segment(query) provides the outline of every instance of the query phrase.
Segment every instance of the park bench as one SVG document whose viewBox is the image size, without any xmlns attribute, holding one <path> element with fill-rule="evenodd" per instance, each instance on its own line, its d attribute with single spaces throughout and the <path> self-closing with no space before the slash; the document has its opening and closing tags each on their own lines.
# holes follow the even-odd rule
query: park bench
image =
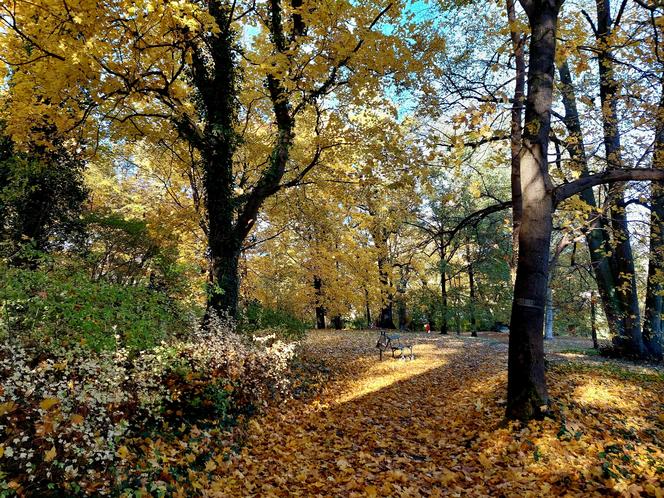
<svg viewBox="0 0 664 498">
<path fill-rule="evenodd" d="M 398 350 L 401 358 L 406 359 L 405 350 L 409 350 L 409 355 L 411 360 L 414 358 L 412 345 L 402 344 L 400 335 L 396 334 L 389 335 L 386 331 L 381 331 L 376 346 L 379 350 L 380 356 L 380 361 L 382 361 L 384 352 L 388 350 L 392 350 L 392 357 L 396 358 L 395 354 Z"/>
</svg>

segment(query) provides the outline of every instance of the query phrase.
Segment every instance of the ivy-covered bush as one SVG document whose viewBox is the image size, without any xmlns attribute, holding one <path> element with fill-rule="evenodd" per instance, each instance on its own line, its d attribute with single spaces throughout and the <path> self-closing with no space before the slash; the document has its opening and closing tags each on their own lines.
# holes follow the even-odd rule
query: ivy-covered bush
<svg viewBox="0 0 664 498">
<path fill-rule="evenodd" d="M 69 496 L 80 494 L 108 494 L 161 470 L 160 466 L 129 468 L 125 462 L 131 452 L 133 438 L 147 435 L 161 427 L 230 425 L 240 415 L 249 414 L 288 393 L 287 371 L 294 352 L 294 345 L 275 340 L 268 345 L 234 333 L 228 325 L 216 321 L 207 331 L 193 331 L 186 340 L 174 341 L 132 354 L 123 346 L 111 351 L 92 352 L 79 346 L 54 349 L 48 355 L 6 337 L 0 344 L 0 438 L 0 495 Z"/>
</svg>

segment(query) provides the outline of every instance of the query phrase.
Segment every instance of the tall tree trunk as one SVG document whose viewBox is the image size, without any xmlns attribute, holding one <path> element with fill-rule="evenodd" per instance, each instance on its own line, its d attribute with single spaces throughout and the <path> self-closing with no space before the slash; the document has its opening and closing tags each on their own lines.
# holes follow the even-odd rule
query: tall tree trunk
<svg viewBox="0 0 664 498">
<path fill-rule="evenodd" d="M 596 323 L 597 325 L 596 314 L 596 299 L 594 294 L 591 290 L 590 300 L 591 312 L 591 335 L 593 343 L 593 348 L 598 351 L 599 347 L 597 333 L 597 328 Z"/>
<path fill-rule="evenodd" d="M 454 292 L 454 298 L 455 310 L 454 314 L 455 320 L 455 332 L 458 337 L 461 333 L 461 280 L 460 276 L 455 277 L 457 278 L 453 278 L 453 283 L 456 279 L 456 292 Z"/>
<path fill-rule="evenodd" d="M 661 359 L 663 355 L 664 329 L 662 318 L 664 311 L 664 286 L 661 281 L 664 277 L 664 188 L 660 184 L 652 183 L 651 188 L 650 242 L 647 286 L 646 293 L 643 338 L 648 353 L 652 358 Z M 653 156 L 653 168 L 664 169 L 664 73 L 660 77 L 661 83 L 661 94 L 656 119 L 656 129 L 655 144 Z"/>
<path fill-rule="evenodd" d="M 315 310 L 316 318 L 316 329 L 325 329 L 325 309 L 322 303 L 322 280 L 319 276 L 314 276 L 313 286 L 315 290 L 316 302 Z"/>
<path fill-rule="evenodd" d="M 469 309 L 470 319 L 471 337 L 477 337 L 477 325 L 475 313 L 475 303 L 476 297 L 475 280 L 474 267 L 471 258 L 470 246 L 467 246 L 468 275 L 469 283 Z"/>
<path fill-rule="evenodd" d="M 401 330 L 406 330 L 408 323 L 406 299 L 406 295 L 405 295 L 408 283 L 408 274 L 410 270 L 408 265 L 400 265 L 399 270 L 399 282 L 397 286 L 398 328 Z"/>
<path fill-rule="evenodd" d="M 554 337 L 553 331 L 554 315 L 553 298 L 551 286 L 551 282 L 549 279 L 549 285 L 547 286 L 546 299 L 545 308 L 546 306 L 545 317 L 545 323 L 544 338 L 547 340 L 552 340 Z"/>
<path fill-rule="evenodd" d="M 378 323 L 378 328 L 389 329 L 396 329 L 393 318 L 393 303 L 394 299 L 390 287 L 389 276 L 385 268 L 385 261 L 381 256 L 378 260 L 379 278 L 380 279 L 382 300 Z"/>
<path fill-rule="evenodd" d="M 621 307 L 623 328 L 620 335 L 613 338 L 615 345 L 629 355 L 644 356 L 645 350 L 642 337 L 634 260 L 631 247 L 626 214 L 625 191 L 625 184 L 617 183 L 610 188 L 610 197 L 616 201 L 611 208 L 611 226 L 613 231 L 615 248 L 612 256 L 614 263 L 614 275 L 617 275 L 617 294 Z M 614 74 L 614 65 L 610 42 L 612 27 L 609 0 L 596 0 L 597 16 L 597 31 L 600 95 L 602 110 L 604 142 L 607 163 L 609 169 L 620 169 L 624 167 L 622 156 L 618 123 L 617 101 L 619 86 Z"/>
<path fill-rule="evenodd" d="M 193 47 L 194 56 L 192 78 L 199 95 L 198 103 L 204 110 L 206 124 L 202 138 L 197 132 L 195 124 L 187 122 L 178 123 L 179 130 L 200 150 L 204 160 L 204 180 L 206 207 L 209 219 L 209 242 L 212 266 L 213 291 L 207 309 L 235 316 L 237 312 L 239 283 L 238 264 L 243 242 L 255 224 L 259 211 L 265 200 L 279 191 L 293 143 L 296 119 L 289 97 L 288 86 L 279 74 L 268 74 L 265 83 L 268 92 L 277 129 L 275 140 L 266 168 L 249 191 L 236 196 L 233 172 L 233 158 L 238 141 L 235 130 L 238 112 L 236 51 L 234 46 L 235 38 L 231 20 L 233 9 L 228 2 L 208 2 L 209 12 L 215 20 L 220 30 Z M 301 0 L 291 0 L 292 13 L 290 19 L 285 20 L 281 0 L 270 0 L 267 4 L 267 23 L 274 52 L 288 58 L 293 44 L 306 33 L 306 25 L 299 9 L 302 5 Z M 317 154 L 313 162 L 301 172 L 302 176 L 316 164 Z M 289 25 L 293 28 L 287 35 L 284 25 Z M 332 85 L 336 80 L 336 74 L 327 82 Z"/>
<path fill-rule="evenodd" d="M 404 299 L 400 298 L 398 302 L 398 311 L 399 315 L 398 318 L 399 330 L 406 330 L 408 325 L 407 312 L 406 304 Z"/>
<path fill-rule="evenodd" d="M 622 320 L 623 326 L 621 335 L 614 338 L 614 344 L 627 355 L 641 357 L 645 354 L 645 350 L 640 323 L 640 313 L 636 281 L 635 266 L 629 236 L 627 219 L 624 185 L 612 190 L 617 199 L 615 206 L 611 210 L 611 223 L 613 228 L 615 249 L 613 255 L 615 263 L 615 272 L 618 276 L 617 285 L 617 293 L 622 309 Z"/>
<path fill-rule="evenodd" d="M 440 274 L 441 282 L 441 324 L 440 333 L 447 336 L 449 327 L 448 322 L 449 308 L 447 286 L 447 278 L 445 270 L 441 268 L 441 276 Z"/>
<path fill-rule="evenodd" d="M 201 133 L 196 124 L 184 119 L 176 123 L 181 134 L 200 151 L 203 161 L 203 182 L 208 220 L 208 239 L 211 262 L 211 289 L 209 295 L 207 317 L 213 312 L 235 317 L 237 313 L 240 280 L 237 272 L 243 242 L 253 227 L 260 209 L 265 200 L 279 191 L 294 138 L 295 121 L 285 86 L 276 75 L 267 75 L 266 83 L 277 127 L 276 139 L 266 169 L 247 193 L 236 197 L 233 170 L 233 161 L 238 142 L 235 127 L 238 113 L 237 82 L 239 78 L 234 44 L 236 36 L 228 17 L 232 15 L 232 8 L 224 2 L 209 2 L 208 9 L 220 29 L 205 40 L 205 44 L 193 45 L 192 80 L 197 90 L 198 102 L 207 120 Z M 282 54 L 288 52 L 289 42 L 284 32 L 280 0 L 270 0 L 269 5 L 269 22 L 270 38 L 276 51 Z M 301 36 L 304 26 L 296 18 L 293 37 Z"/>
<path fill-rule="evenodd" d="M 550 115 L 552 102 L 557 18 L 562 1 L 546 0 L 519 0 L 528 16 L 531 29 L 530 56 L 528 75 L 528 90 L 520 165 L 523 214 L 519 237 L 519 249 L 517 271 L 511 317 L 508 362 L 508 392 L 506 414 L 508 418 L 526 420 L 540 416 L 546 411 L 548 396 L 545 378 L 543 340 L 544 303 L 546 295 L 553 209 L 552 184 L 549 176 L 547 155 L 550 129 Z"/>
<path fill-rule="evenodd" d="M 383 305 L 380 311 L 379 319 L 378 323 L 378 327 L 384 329 L 397 329 L 394 323 L 393 314 L 393 307 L 392 294 L 387 295 L 388 300 L 387 304 Z"/>
<path fill-rule="evenodd" d="M 522 205 L 520 175 L 520 157 L 522 137 L 522 120 L 525 92 L 525 83 L 526 71 L 524 49 L 524 35 L 518 27 L 515 6 L 515 0 L 507 0 L 506 3 L 512 48 L 515 62 L 515 87 L 513 103 L 511 114 L 511 132 L 510 136 L 511 152 L 511 184 L 512 206 L 512 222 L 513 226 L 512 241 L 512 257 L 510 266 L 515 272 L 518 255 L 518 240 L 522 214 Z"/>
<path fill-rule="evenodd" d="M 441 296 L 441 325 L 440 332 L 443 336 L 448 334 L 448 299 L 447 284 L 446 265 L 447 263 L 444 241 L 441 241 L 440 258 L 440 274 Z"/>
<path fill-rule="evenodd" d="M 610 241 L 605 221 L 597 209 L 598 205 L 593 190 L 589 188 L 580 193 L 581 199 L 592 208 L 592 213 L 596 218 L 585 233 L 586 241 L 603 308 L 612 337 L 621 335 L 623 330 L 622 307 L 620 300 L 617 294 L 617 277 L 614 273 L 615 267 L 606 255 L 611 253 Z M 566 61 L 559 66 L 562 99 L 565 110 L 564 122 L 568 130 L 570 139 L 567 144 L 567 148 L 575 167 L 579 169 L 582 176 L 589 176 L 590 172 L 588 166 L 579 115 L 577 110 L 575 93 L 571 75 Z"/>
<path fill-rule="evenodd" d="M 407 318 L 407 309 L 405 297 L 405 283 L 401 280 L 398 290 L 399 297 L 398 298 L 398 322 L 400 330 L 406 330 L 408 322 Z"/>
<path fill-rule="evenodd" d="M 241 242 L 234 238 L 229 239 L 211 229 L 210 233 L 216 235 L 211 235 L 209 239 L 210 251 L 212 255 L 212 277 L 208 297 L 208 318 L 213 310 L 215 314 L 235 317 L 237 313 L 240 281 L 238 269 L 241 252 L 240 246 Z"/>
<path fill-rule="evenodd" d="M 180 122 L 181 133 L 199 148 L 202 156 L 204 197 L 208 221 L 208 244 L 210 252 L 210 287 L 208 297 L 208 317 L 211 312 L 236 316 L 239 293 L 239 281 L 238 266 L 244 237 L 234 224 L 236 217 L 233 187 L 233 158 L 238 142 L 235 129 L 238 110 L 237 101 L 237 65 L 233 49 L 235 36 L 228 20 L 229 13 L 227 7 L 216 3 L 209 6 L 210 13 L 221 26 L 227 26 L 209 39 L 209 49 L 214 67 L 210 68 L 207 55 L 198 50 L 194 50 L 192 78 L 201 99 L 201 105 L 205 107 L 207 122 L 201 138 L 193 127 Z"/>
<path fill-rule="evenodd" d="M 369 293 L 367 288 L 365 286 L 364 290 L 365 300 L 365 316 L 367 324 L 367 328 L 371 328 L 372 324 L 371 316 L 371 312 L 369 298 Z"/>
<path fill-rule="evenodd" d="M 381 298 L 381 307 L 378 318 L 377 327 L 385 329 L 396 329 L 393 318 L 393 310 L 394 298 L 390 279 L 390 275 L 386 266 L 390 264 L 388 242 L 390 234 L 384 226 L 377 225 L 369 230 L 375 246 L 378 251 L 377 263 Z M 370 212 L 371 216 L 375 216 L 375 213 Z"/>
<path fill-rule="evenodd" d="M 662 279 L 664 278 L 664 189 L 652 185 L 653 195 L 658 197 L 653 202 L 650 220 L 650 246 L 648 268 L 648 276 L 646 293 L 643 338 L 648 355 L 656 359 L 661 359 L 664 340 L 664 328 L 663 323 L 664 303 Z"/>
</svg>

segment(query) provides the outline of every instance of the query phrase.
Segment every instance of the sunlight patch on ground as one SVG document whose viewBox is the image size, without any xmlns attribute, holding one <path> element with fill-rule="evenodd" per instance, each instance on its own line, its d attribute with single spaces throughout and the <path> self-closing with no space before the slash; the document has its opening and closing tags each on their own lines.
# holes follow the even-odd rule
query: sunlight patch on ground
<svg viewBox="0 0 664 498">
<path fill-rule="evenodd" d="M 359 397 L 378 391 L 398 382 L 404 381 L 432 370 L 444 366 L 447 362 L 445 357 L 455 350 L 449 349 L 441 349 L 432 344 L 417 344 L 413 346 L 414 360 L 393 359 L 390 354 L 386 353 L 386 357 L 382 362 L 378 361 L 364 373 L 362 377 L 349 383 L 346 391 L 340 394 L 333 402 L 344 403 Z"/>
<path fill-rule="evenodd" d="M 598 408 L 615 408 L 628 409 L 632 410 L 636 408 L 637 404 L 635 398 L 626 398 L 605 385 L 598 383 L 592 379 L 575 389 L 574 395 L 580 404 L 591 405 Z"/>
</svg>

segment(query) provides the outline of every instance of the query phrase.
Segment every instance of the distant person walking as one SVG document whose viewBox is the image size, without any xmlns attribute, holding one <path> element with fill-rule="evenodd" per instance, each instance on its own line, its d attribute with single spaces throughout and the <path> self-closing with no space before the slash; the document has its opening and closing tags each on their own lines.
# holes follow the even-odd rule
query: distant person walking
<svg viewBox="0 0 664 498">
<path fill-rule="evenodd" d="M 430 333 L 431 328 L 429 323 L 428 322 L 424 325 L 424 329 L 427 334 Z"/>
</svg>

